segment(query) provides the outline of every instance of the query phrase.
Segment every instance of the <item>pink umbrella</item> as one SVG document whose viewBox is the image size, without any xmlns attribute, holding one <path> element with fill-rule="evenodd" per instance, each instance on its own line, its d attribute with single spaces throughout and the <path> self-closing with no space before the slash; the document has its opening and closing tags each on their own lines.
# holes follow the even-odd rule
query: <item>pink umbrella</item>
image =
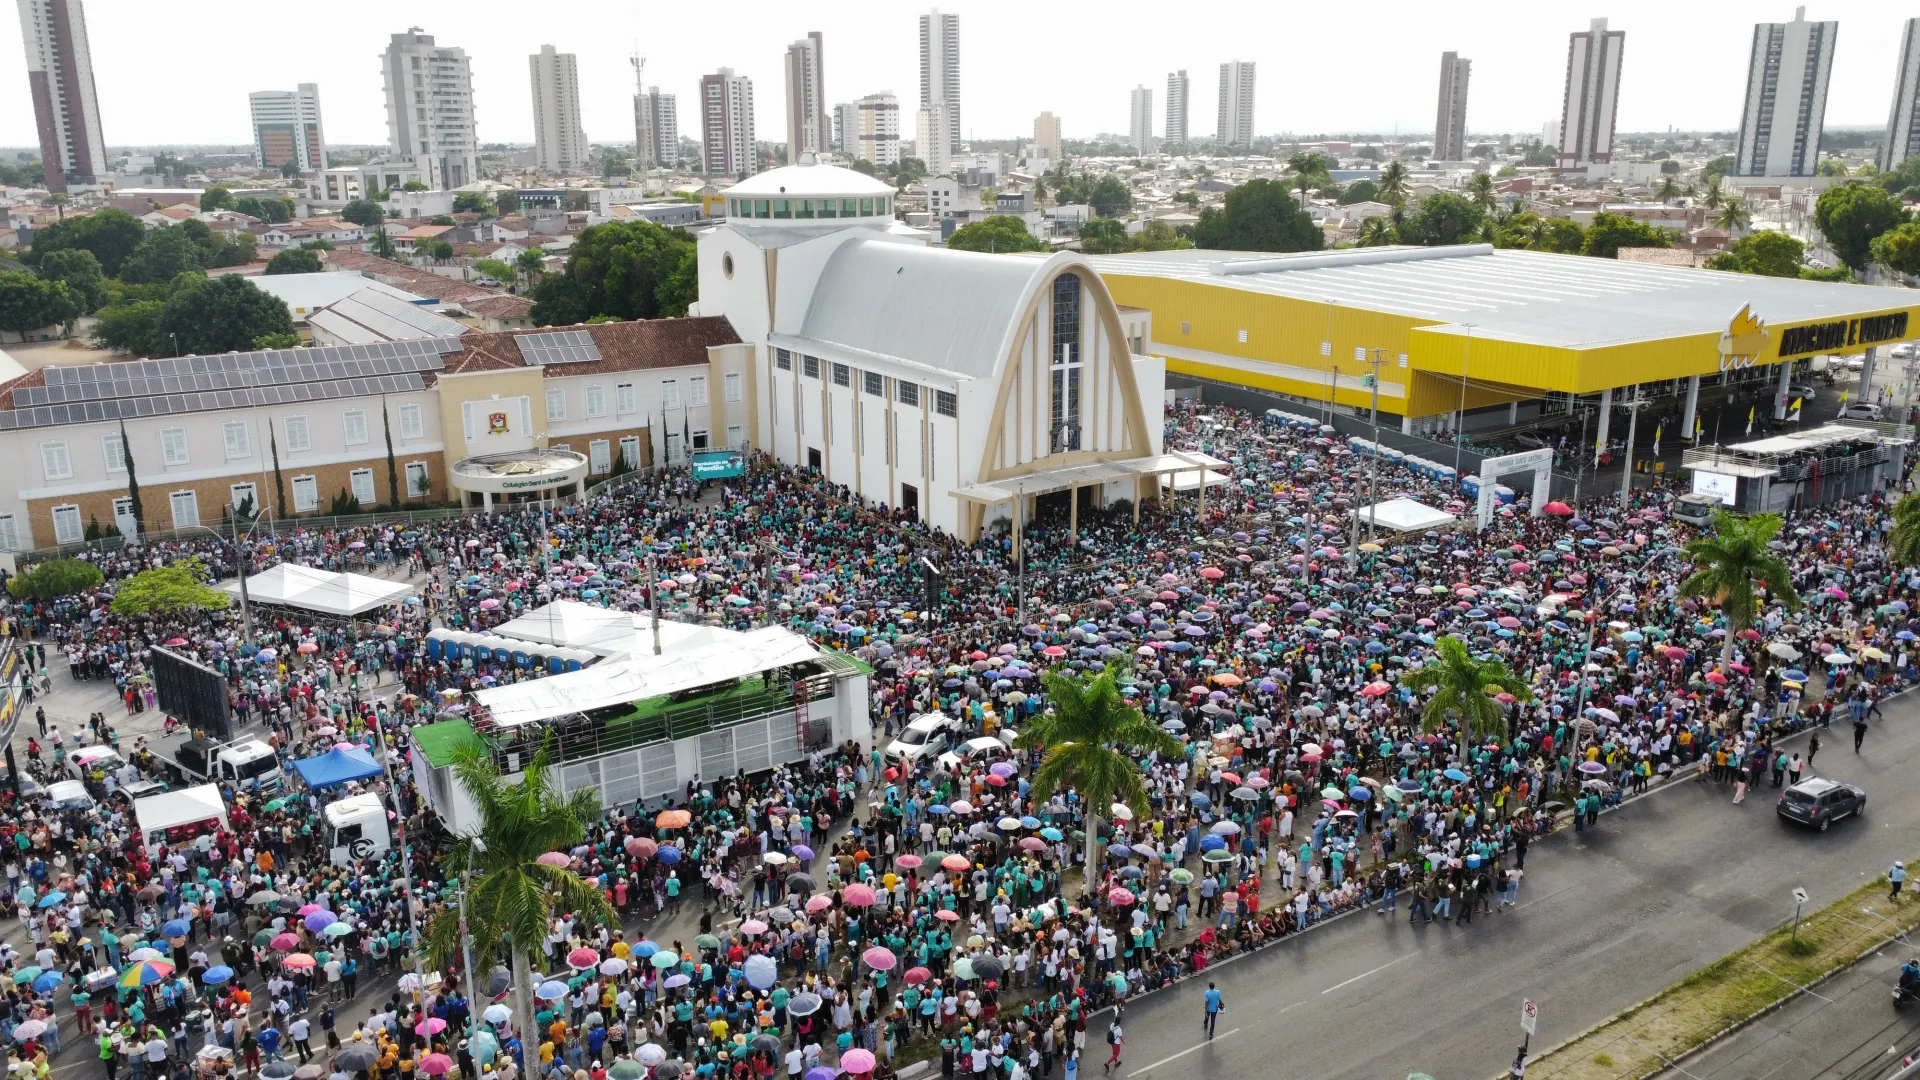
<svg viewBox="0 0 1920 1080">
<path fill-rule="evenodd" d="M 310 903 L 300 907 L 295 913 L 303 917 L 319 911 L 326 910 L 319 905 Z"/>
<path fill-rule="evenodd" d="M 420 1072 L 429 1075 L 444 1075 L 450 1072 L 453 1065 L 452 1059 L 444 1054 L 435 1053 L 427 1055 L 420 1060 L 417 1067 Z"/>
<path fill-rule="evenodd" d="M 600 958 L 597 952 L 591 948 L 582 947 L 572 950 L 568 955 L 568 965 L 577 970 L 587 970 L 596 966 L 599 962 Z"/>
<path fill-rule="evenodd" d="M 919 856 L 911 854 L 902 854 L 896 858 L 895 863 L 901 868 L 910 870 L 915 869 L 921 866 L 923 861 Z"/>
<path fill-rule="evenodd" d="M 935 912 L 936 919 L 945 922 L 956 922 L 960 920 L 959 914 L 955 911 L 947 909 L 941 909 Z"/>
<path fill-rule="evenodd" d="M 867 885 L 856 883 L 846 886 L 842 891 L 842 899 L 847 905 L 855 907 L 871 907 L 876 901 L 875 891 Z"/>
<path fill-rule="evenodd" d="M 1022 838 L 1019 842 L 1019 847 L 1025 850 L 1035 852 L 1044 851 L 1047 847 L 1046 842 L 1038 837 L 1029 836 Z"/>
<path fill-rule="evenodd" d="M 825 911 L 832 906 L 831 897 L 823 894 L 811 897 L 805 904 L 805 908 L 808 913 L 817 914 Z"/>
<path fill-rule="evenodd" d="M 431 1017 L 416 1025 L 415 1030 L 416 1035 L 423 1037 L 430 1037 L 447 1029 L 447 1024 L 444 1019 L 437 1017 Z"/>
<path fill-rule="evenodd" d="M 1108 893 L 1108 900 L 1115 905 L 1124 906 L 1134 903 L 1135 897 L 1132 892 L 1124 888 L 1115 888 Z"/>
<path fill-rule="evenodd" d="M 956 814 L 962 814 L 971 813 L 974 808 L 972 804 L 966 800 L 955 800 L 949 805 L 949 809 Z"/>
<path fill-rule="evenodd" d="M 958 854 L 950 854 L 941 860 L 941 866 L 948 871 L 960 872 L 969 869 L 971 864 L 966 856 Z"/>
<path fill-rule="evenodd" d="M 883 947 L 876 946 L 866 950 L 862 955 L 862 960 L 868 967 L 883 971 L 892 970 L 898 963 L 897 957 L 889 950 Z"/>
<path fill-rule="evenodd" d="M 931 977 L 931 971 L 924 967 L 916 966 L 905 971 L 902 977 L 905 982 L 915 985 L 923 984 L 929 981 Z"/>
<path fill-rule="evenodd" d="M 756 936 L 767 932 L 769 925 L 764 921 L 757 919 L 748 919 L 740 924 L 740 931 L 749 936 Z"/>
<path fill-rule="evenodd" d="M 658 845 L 656 841 L 646 837 L 629 837 L 624 844 L 625 850 L 632 856 L 642 858 L 650 857 L 658 853 Z"/>
<path fill-rule="evenodd" d="M 281 962 L 284 967 L 296 969 L 309 969 L 315 967 L 317 962 L 314 957 L 308 954 L 295 952 L 284 957 Z"/>
<path fill-rule="evenodd" d="M 855 1048 L 848 1051 L 840 1056 L 839 1065 L 842 1070 L 853 1075 L 864 1075 L 872 1072 L 877 1064 L 873 1053 L 864 1049 Z"/>
<path fill-rule="evenodd" d="M 282 933 L 272 938 L 269 944 L 271 948 L 282 951 L 295 949 L 300 945 L 299 937 L 291 933 Z"/>
<path fill-rule="evenodd" d="M 541 864 L 552 867 L 567 867 L 572 861 L 572 856 L 562 852 L 554 851 L 541 854 L 535 861 Z"/>
</svg>

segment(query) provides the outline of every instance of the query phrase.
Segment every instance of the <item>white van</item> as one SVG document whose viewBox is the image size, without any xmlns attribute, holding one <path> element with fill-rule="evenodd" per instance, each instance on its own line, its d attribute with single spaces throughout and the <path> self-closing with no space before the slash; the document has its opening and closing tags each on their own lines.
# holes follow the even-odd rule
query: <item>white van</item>
<svg viewBox="0 0 1920 1080">
<path fill-rule="evenodd" d="M 885 760 L 889 763 L 904 763 L 910 765 L 930 756 L 936 756 L 947 750 L 951 743 L 954 720 L 939 713 L 927 713 L 913 719 L 885 749 Z"/>
<path fill-rule="evenodd" d="M 367 793 L 348 797 L 326 805 L 323 812 L 326 821 L 330 862 L 337 867 L 351 867 L 358 860 L 374 857 L 391 849 L 392 841 L 386 809 L 378 795 Z"/>
</svg>

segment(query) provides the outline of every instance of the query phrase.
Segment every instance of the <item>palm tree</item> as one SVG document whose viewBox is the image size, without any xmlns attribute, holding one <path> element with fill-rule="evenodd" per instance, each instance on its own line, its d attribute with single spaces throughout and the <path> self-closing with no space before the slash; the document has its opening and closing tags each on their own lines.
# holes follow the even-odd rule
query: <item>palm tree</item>
<svg viewBox="0 0 1920 1080">
<path fill-rule="evenodd" d="M 1721 176 L 1716 174 L 1708 177 L 1700 198 L 1701 205 L 1710 212 L 1716 210 L 1727 199 L 1721 187 Z"/>
<path fill-rule="evenodd" d="M 454 773 L 478 812 L 481 825 L 477 835 L 457 838 L 442 861 L 449 880 L 465 879 L 467 898 L 465 926 L 455 911 L 442 911 L 428 928 L 426 944 L 435 965 L 444 966 L 459 957 L 464 943 L 471 951 L 473 968 L 468 977 L 479 986 L 478 975 L 504 960 L 512 970 L 516 1031 L 526 1038 L 534 1030 L 528 1002 L 533 968 L 554 912 L 561 909 L 617 927 L 616 917 L 603 891 L 570 869 L 538 861 L 546 853 L 570 849 L 582 841 L 587 823 L 601 816 L 597 793 L 585 787 L 564 798 L 554 785 L 548 749 L 543 745 L 518 782 L 506 782 L 489 752 L 480 746 L 463 747 L 454 761 Z"/>
<path fill-rule="evenodd" d="M 1493 178 L 1489 173 L 1476 173 L 1468 187 L 1468 198 L 1483 211 L 1491 213 L 1499 203 L 1495 190 Z"/>
<path fill-rule="evenodd" d="M 1681 196 L 1683 189 L 1674 175 L 1666 175 L 1653 193 L 1664 201 L 1670 201 Z"/>
<path fill-rule="evenodd" d="M 1138 758 L 1150 751 L 1171 756 L 1182 752 L 1179 742 L 1152 723 L 1120 694 L 1117 680 L 1118 668 L 1111 667 L 1089 679 L 1053 671 L 1041 674 L 1050 709 L 1031 718 L 1014 743 L 1020 749 L 1045 748 L 1045 755 L 1033 776 L 1032 801 L 1044 804 L 1055 792 L 1069 787 L 1078 793 L 1085 806 L 1086 888 L 1090 893 L 1095 886 L 1097 870 L 1097 837 L 1101 818 L 1109 804 L 1125 804 L 1138 816 L 1148 812 L 1147 794 Z"/>
<path fill-rule="evenodd" d="M 1728 197 L 1722 204 L 1714 215 L 1713 222 L 1728 232 L 1730 236 L 1736 237 L 1751 224 L 1751 214 L 1744 200 L 1736 197 Z"/>
<path fill-rule="evenodd" d="M 1904 566 L 1913 566 L 1920 562 L 1920 493 L 1904 495 L 1890 509 L 1895 524 L 1889 534 L 1888 543 L 1890 555 L 1897 564 Z"/>
<path fill-rule="evenodd" d="M 1423 710 L 1421 719 L 1423 731 L 1432 732 L 1445 729 L 1452 717 L 1458 722 L 1460 758 L 1465 761 L 1471 745 L 1481 739 L 1508 735 L 1501 704 L 1493 695 L 1500 692 L 1509 693 L 1522 704 L 1534 698 L 1528 683 L 1511 672 L 1503 660 L 1476 660 L 1458 638 L 1448 635 L 1436 640 L 1437 656 L 1423 667 L 1400 676 L 1400 684 L 1414 691 L 1434 690 Z"/>
<path fill-rule="evenodd" d="M 1734 641 L 1740 631 L 1751 625 L 1760 603 L 1754 586 L 1758 583 L 1791 610 L 1802 604 L 1792 585 L 1787 563 L 1768 546 L 1785 522 L 1778 513 L 1764 513 L 1742 518 L 1722 511 L 1715 514 L 1713 534 L 1700 536 L 1686 544 L 1686 555 L 1695 570 L 1680 584 L 1679 595 L 1708 599 L 1724 613 L 1728 624 L 1721 655 L 1722 673 L 1731 662 Z"/>
<path fill-rule="evenodd" d="M 1397 238 L 1394 226 L 1384 215 L 1365 219 L 1358 233 L 1357 242 L 1360 247 L 1385 246 L 1395 243 Z"/>
<path fill-rule="evenodd" d="M 1400 161 L 1389 162 L 1382 172 L 1377 185 L 1377 197 L 1379 201 L 1398 207 L 1404 204 L 1409 194 L 1406 168 Z"/>
<path fill-rule="evenodd" d="M 1323 175 L 1303 172 L 1295 175 L 1291 185 L 1300 191 L 1301 208 L 1305 210 L 1309 191 L 1321 186 L 1327 179 Z"/>
</svg>

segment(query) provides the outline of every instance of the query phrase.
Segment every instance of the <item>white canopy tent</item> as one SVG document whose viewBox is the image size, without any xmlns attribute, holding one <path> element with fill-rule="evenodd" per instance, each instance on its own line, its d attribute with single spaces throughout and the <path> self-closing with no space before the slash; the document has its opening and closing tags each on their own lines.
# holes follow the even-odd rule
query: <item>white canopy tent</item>
<svg viewBox="0 0 1920 1080">
<path fill-rule="evenodd" d="M 560 600 L 529 611 L 493 629 L 498 635 L 544 644 L 585 650 L 607 658 L 651 651 L 651 616 L 647 613 L 636 613 L 569 600 Z M 662 648 L 682 648 L 714 641 L 723 631 L 710 627 L 662 619 L 661 626 Z"/>
<path fill-rule="evenodd" d="M 1446 527 L 1455 523 L 1458 519 L 1453 515 L 1410 499 L 1398 498 L 1367 506 L 1353 509 L 1350 514 L 1364 524 L 1372 523 L 1381 529 L 1405 533 L 1422 532 Z"/>
<path fill-rule="evenodd" d="M 307 610 L 339 617 L 355 616 L 399 602 L 416 590 L 412 584 L 350 573 L 333 572 L 289 563 L 282 563 L 246 579 L 250 602 Z M 240 588 L 237 581 L 222 585 L 221 590 L 237 596 Z"/>
</svg>

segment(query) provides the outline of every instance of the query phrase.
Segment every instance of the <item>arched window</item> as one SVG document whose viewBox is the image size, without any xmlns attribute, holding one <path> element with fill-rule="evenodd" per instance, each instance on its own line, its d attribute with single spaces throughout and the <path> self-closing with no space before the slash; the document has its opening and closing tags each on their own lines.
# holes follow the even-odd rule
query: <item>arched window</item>
<svg viewBox="0 0 1920 1080">
<path fill-rule="evenodd" d="M 1080 409 L 1082 358 L 1082 282 L 1075 273 L 1062 273 L 1052 284 L 1052 315 L 1053 329 L 1051 343 L 1052 399 L 1050 431 L 1051 453 L 1079 450 L 1081 446 L 1081 420 Z"/>
</svg>

